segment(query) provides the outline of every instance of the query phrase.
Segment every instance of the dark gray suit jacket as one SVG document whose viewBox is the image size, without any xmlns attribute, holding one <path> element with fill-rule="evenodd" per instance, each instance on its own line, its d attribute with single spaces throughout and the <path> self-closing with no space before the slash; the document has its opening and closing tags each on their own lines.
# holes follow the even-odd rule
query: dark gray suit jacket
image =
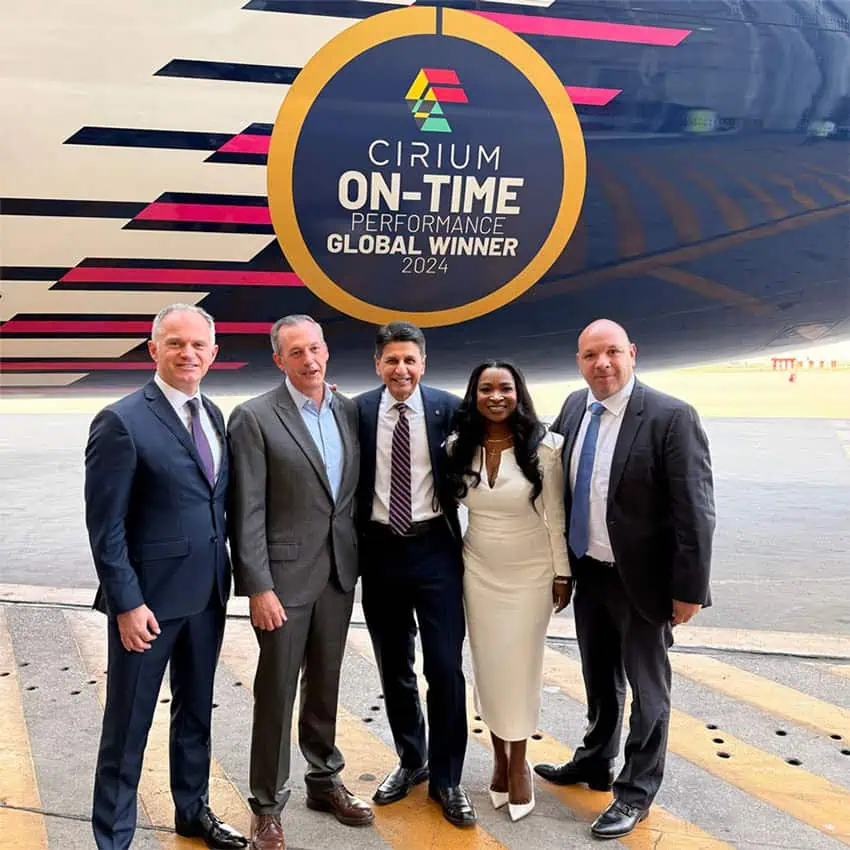
<svg viewBox="0 0 850 850">
<path fill-rule="evenodd" d="M 356 404 L 334 392 L 333 413 L 341 435 L 344 455 L 343 474 L 335 503 L 322 458 L 284 382 L 275 389 L 234 408 L 228 422 L 228 436 L 231 458 L 231 483 L 228 520 L 236 595 L 247 596 L 274 588 L 284 607 L 310 604 L 319 597 L 333 574 L 344 591 L 353 590 L 358 576 L 357 539 L 354 527 L 356 494 L 360 463 Z"/>
<path fill-rule="evenodd" d="M 712 469 L 708 441 L 696 411 L 687 403 L 652 389 L 636 380 L 625 412 L 612 460 L 607 507 L 607 525 L 618 571 L 635 606 L 649 620 L 663 622 L 670 620 L 673 600 L 711 605 L 709 583 L 715 516 Z M 568 528 L 572 501 L 569 473 L 570 459 L 586 406 L 587 390 L 583 389 L 570 394 L 550 429 L 564 435 L 565 509 Z M 569 551 L 573 575 L 580 581 L 582 570 Z"/>
</svg>

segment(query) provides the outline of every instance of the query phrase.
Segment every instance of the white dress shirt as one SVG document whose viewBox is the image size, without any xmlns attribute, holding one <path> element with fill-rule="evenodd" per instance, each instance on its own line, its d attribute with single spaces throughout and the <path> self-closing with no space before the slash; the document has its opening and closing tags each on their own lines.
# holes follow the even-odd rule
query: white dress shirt
<svg viewBox="0 0 850 850">
<path fill-rule="evenodd" d="M 409 408 L 406 415 L 410 425 L 411 457 L 411 490 L 412 522 L 421 522 L 438 516 L 440 512 L 433 509 L 434 483 L 421 390 L 418 385 L 409 398 L 404 402 Z M 398 402 L 385 387 L 382 394 L 378 417 L 375 488 L 372 520 L 389 525 L 389 507 L 392 441 L 393 432 L 400 414 L 393 406 Z"/>
<path fill-rule="evenodd" d="M 605 400 L 597 400 L 588 387 L 584 415 L 571 453 L 570 478 L 571 493 L 574 492 L 580 454 L 590 420 L 590 406 L 597 401 L 605 407 L 600 420 L 590 491 L 588 548 L 587 555 L 599 561 L 613 562 L 614 558 L 607 527 L 607 502 L 612 461 L 616 444 L 623 420 L 623 415 L 634 387 L 634 375 L 623 388 Z M 566 522 L 569 528 L 569 516 Z"/>
<path fill-rule="evenodd" d="M 191 412 L 186 403 L 193 398 L 198 398 L 199 404 L 201 427 L 209 442 L 213 458 L 215 475 L 217 479 L 220 470 L 222 453 L 222 447 L 220 437 L 211 420 L 202 400 L 199 388 L 194 395 L 190 396 L 166 383 L 157 372 L 154 376 L 154 381 L 163 393 L 166 399 L 171 405 L 180 420 L 191 434 Z"/>
</svg>

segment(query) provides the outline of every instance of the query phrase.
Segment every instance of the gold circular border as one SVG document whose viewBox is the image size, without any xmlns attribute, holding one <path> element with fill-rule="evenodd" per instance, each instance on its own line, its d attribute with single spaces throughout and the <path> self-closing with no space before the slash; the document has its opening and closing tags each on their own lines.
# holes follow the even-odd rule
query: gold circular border
<svg viewBox="0 0 850 850">
<path fill-rule="evenodd" d="M 560 139 L 563 159 L 563 190 L 559 209 L 549 235 L 536 255 L 522 271 L 498 289 L 474 301 L 453 308 L 431 311 L 409 311 L 380 307 L 353 296 L 331 280 L 310 253 L 299 227 L 294 204 L 293 177 L 295 152 L 302 126 L 316 98 L 337 71 L 371 47 L 402 37 L 437 33 L 437 9 L 424 7 L 395 10 L 377 15 L 348 28 L 322 47 L 298 74 L 279 110 L 270 143 L 267 170 L 267 188 L 271 218 L 277 239 L 294 271 L 314 294 L 331 306 L 355 318 L 377 324 L 405 318 L 424 327 L 446 326 L 476 318 L 505 306 L 536 283 L 557 259 L 572 235 L 580 213 L 586 185 L 586 155 L 580 123 L 565 87 L 542 57 L 524 41 L 504 27 L 472 13 L 442 8 L 442 34 L 473 42 L 503 57 L 534 86 L 550 113 Z"/>
</svg>

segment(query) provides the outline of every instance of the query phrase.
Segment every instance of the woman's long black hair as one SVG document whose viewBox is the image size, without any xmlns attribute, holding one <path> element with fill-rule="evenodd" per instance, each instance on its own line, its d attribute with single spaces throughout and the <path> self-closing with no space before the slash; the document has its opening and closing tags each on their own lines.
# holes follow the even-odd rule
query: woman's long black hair
<svg viewBox="0 0 850 850">
<path fill-rule="evenodd" d="M 491 368 L 504 369 L 511 373 L 516 387 L 517 403 L 515 410 L 506 422 L 513 436 L 515 457 L 518 465 L 532 486 L 531 503 L 535 501 L 542 491 L 542 477 L 538 464 L 537 448 L 546 430 L 538 418 L 524 377 L 516 365 L 507 360 L 489 360 L 476 367 L 471 374 L 463 401 L 454 418 L 453 429 L 456 439 L 448 453 L 447 476 L 449 484 L 456 498 L 463 499 L 468 491 L 467 477 L 471 478 L 475 487 L 481 482 L 481 471 L 476 460 L 485 438 L 485 420 L 476 407 L 479 379 L 484 371 Z"/>
</svg>

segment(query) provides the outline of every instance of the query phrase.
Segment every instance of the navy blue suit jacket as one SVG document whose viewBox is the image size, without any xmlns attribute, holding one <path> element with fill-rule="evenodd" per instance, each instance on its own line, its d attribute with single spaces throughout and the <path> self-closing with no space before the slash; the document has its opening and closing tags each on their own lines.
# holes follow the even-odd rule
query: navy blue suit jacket
<svg viewBox="0 0 850 850">
<path fill-rule="evenodd" d="M 420 384 L 435 490 L 435 497 L 456 538 L 461 539 L 461 533 L 457 515 L 457 503 L 445 480 L 445 442 L 451 431 L 453 418 L 461 403 L 461 399 L 448 392 Z M 358 524 L 361 528 L 371 519 L 376 473 L 378 415 L 384 386 L 362 393 L 354 399 L 358 407 L 361 468 L 358 492 Z"/>
<path fill-rule="evenodd" d="M 146 604 L 160 621 L 190 616 L 205 610 L 214 592 L 225 605 L 230 590 L 230 567 L 226 545 L 225 502 L 229 474 L 224 422 L 220 410 L 205 396 L 202 401 L 221 439 L 222 453 L 221 468 L 214 487 L 209 483 L 190 433 L 153 380 L 140 389 L 104 409 L 93 419 L 85 455 L 85 488 L 86 520 L 93 560 L 101 583 L 93 606 L 111 617 Z"/>
</svg>

